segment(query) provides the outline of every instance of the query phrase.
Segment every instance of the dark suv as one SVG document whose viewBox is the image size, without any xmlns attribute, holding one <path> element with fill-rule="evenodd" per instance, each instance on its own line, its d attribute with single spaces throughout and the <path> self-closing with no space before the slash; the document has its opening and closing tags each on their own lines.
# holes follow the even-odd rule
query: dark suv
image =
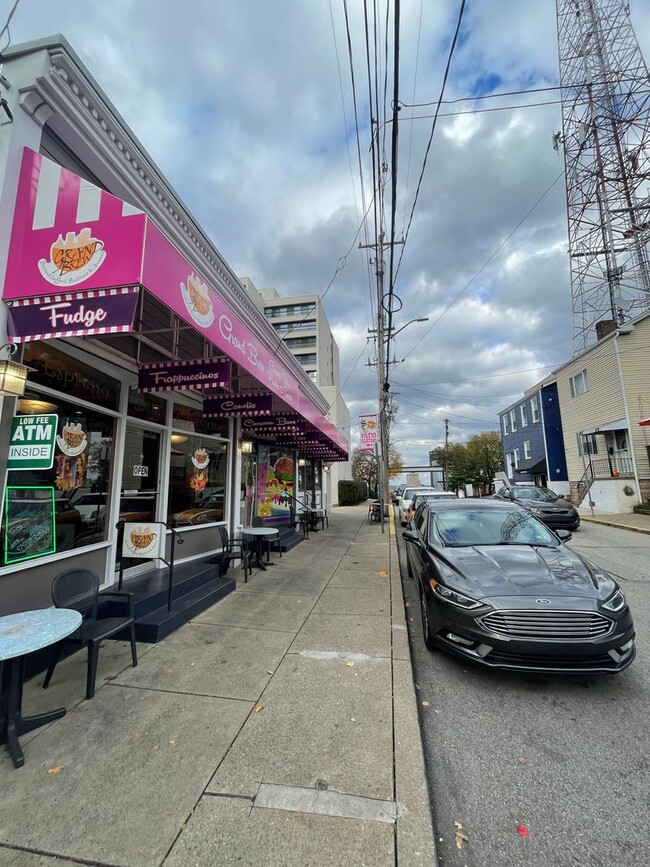
<svg viewBox="0 0 650 867">
<path fill-rule="evenodd" d="M 566 529 L 574 531 L 580 527 L 580 517 L 575 507 L 565 500 L 563 496 L 556 494 L 547 488 L 530 485 L 514 485 L 509 488 L 504 486 L 494 494 L 494 499 L 509 500 L 520 504 L 551 529 Z"/>
</svg>

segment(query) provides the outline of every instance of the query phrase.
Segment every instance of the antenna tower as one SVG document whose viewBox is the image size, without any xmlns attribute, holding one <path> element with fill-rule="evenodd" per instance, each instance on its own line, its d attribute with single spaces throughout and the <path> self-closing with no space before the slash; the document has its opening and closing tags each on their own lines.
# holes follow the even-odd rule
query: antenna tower
<svg viewBox="0 0 650 867">
<path fill-rule="evenodd" d="M 650 311 L 650 77 L 630 20 L 628 3 L 623 0 L 556 0 L 563 129 L 553 137 L 554 148 L 564 147 L 573 323 L 573 350 L 576 355 L 610 331 L 639 314 Z"/>
</svg>

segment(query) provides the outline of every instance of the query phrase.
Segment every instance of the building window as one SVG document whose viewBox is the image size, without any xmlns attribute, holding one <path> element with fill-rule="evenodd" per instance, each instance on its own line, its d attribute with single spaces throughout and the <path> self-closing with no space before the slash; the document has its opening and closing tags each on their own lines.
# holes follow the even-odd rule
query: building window
<svg viewBox="0 0 650 867">
<path fill-rule="evenodd" d="M 316 365 L 317 361 L 316 353 L 310 353 L 308 354 L 296 354 L 295 357 L 298 362 L 303 366 L 310 365 Z"/>
<path fill-rule="evenodd" d="M 598 453 L 597 438 L 595 434 L 591 433 L 589 434 L 578 434 L 578 450 L 580 457 L 584 456 L 597 455 Z"/>
<path fill-rule="evenodd" d="M 528 426 L 528 408 L 526 402 L 520 406 L 521 422 L 522 428 Z"/>
<path fill-rule="evenodd" d="M 170 466 L 168 520 L 171 526 L 177 527 L 201 525 L 223 520 L 225 516 L 224 506 L 227 477 L 227 463 L 228 447 L 226 443 L 182 431 L 171 435 L 171 455 Z"/>
<path fill-rule="evenodd" d="M 513 454 L 513 460 L 514 468 L 517 469 L 519 468 L 519 449 L 514 449 Z"/>
<path fill-rule="evenodd" d="M 576 397 L 585 393 L 589 390 L 588 378 L 586 369 L 569 378 L 572 397 Z"/>
<path fill-rule="evenodd" d="M 307 375 L 311 381 L 315 384 L 317 384 L 317 371 L 307 371 Z"/>
<path fill-rule="evenodd" d="M 315 305 L 312 303 L 287 305 L 272 307 L 266 307 L 264 311 L 265 316 L 271 318 L 283 317 L 300 316 L 306 315 L 315 311 Z"/>
<path fill-rule="evenodd" d="M 530 441 L 525 441 L 524 444 L 524 456 L 525 460 L 530 460 L 531 458 L 531 448 Z"/>
<path fill-rule="evenodd" d="M 289 332 L 305 330 L 314 330 L 316 327 L 316 321 L 312 319 L 304 320 L 295 322 L 277 323 L 273 323 L 273 326 L 277 333 L 281 335 Z"/>
<path fill-rule="evenodd" d="M 298 338 L 288 337 L 284 341 L 288 348 L 292 350 L 299 349 L 305 349 L 316 348 L 316 336 L 311 336 L 309 337 L 296 337 Z"/>
<path fill-rule="evenodd" d="M 509 415 L 505 414 L 502 417 L 503 423 L 503 427 L 504 435 L 508 435 L 509 433 L 509 425 L 508 416 Z"/>
<path fill-rule="evenodd" d="M 50 467 L 38 468 L 28 461 L 26 469 L 10 469 L 7 476 L 5 511 L 1 532 L 0 565 L 4 566 L 102 542 L 107 538 L 108 524 L 107 500 L 110 491 L 115 421 L 112 417 L 67 399 L 30 389 L 26 397 L 18 401 L 17 417 L 39 417 L 37 425 L 52 443 L 54 459 Z"/>
<path fill-rule="evenodd" d="M 531 403 L 531 408 L 532 422 L 534 423 L 538 422 L 540 417 L 539 414 L 539 408 L 538 399 L 539 398 L 535 397 L 531 399 L 530 405 Z"/>
<path fill-rule="evenodd" d="M 510 415 L 510 417 L 511 429 L 513 433 L 517 430 L 517 425 L 516 414 L 515 410 L 511 410 Z"/>
</svg>

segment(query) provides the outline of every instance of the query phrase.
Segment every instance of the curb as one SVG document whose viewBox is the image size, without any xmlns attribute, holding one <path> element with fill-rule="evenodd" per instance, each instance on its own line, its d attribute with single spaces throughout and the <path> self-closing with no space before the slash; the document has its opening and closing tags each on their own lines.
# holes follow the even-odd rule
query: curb
<svg viewBox="0 0 650 867">
<path fill-rule="evenodd" d="M 406 616 L 394 521 L 392 513 L 388 520 L 392 609 L 391 623 L 392 637 L 394 751 L 395 797 L 398 808 L 396 826 L 396 863 L 407 867 L 421 865 L 432 867 L 438 864 L 419 718 Z"/>
<path fill-rule="evenodd" d="M 650 535 L 650 529 L 631 526 L 626 524 L 614 522 L 612 521 L 599 519 L 595 517 L 581 515 L 581 521 L 586 521 L 592 523 L 613 527 L 643 534 Z"/>
</svg>

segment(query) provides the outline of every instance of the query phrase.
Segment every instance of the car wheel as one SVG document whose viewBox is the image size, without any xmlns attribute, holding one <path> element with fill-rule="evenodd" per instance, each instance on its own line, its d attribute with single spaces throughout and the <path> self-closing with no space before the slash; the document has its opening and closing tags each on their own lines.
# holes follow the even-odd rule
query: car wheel
<svg viewBox="0 0 650 867">
<path fill-rule="evenodd" d="M 423 633 L 423 637 L 425 645 L 429 650 L 434 650 L 435 646 L 432 635 L 424 589 L 420 585 L 420 596 L 421 612 Z"/>
</svg>

